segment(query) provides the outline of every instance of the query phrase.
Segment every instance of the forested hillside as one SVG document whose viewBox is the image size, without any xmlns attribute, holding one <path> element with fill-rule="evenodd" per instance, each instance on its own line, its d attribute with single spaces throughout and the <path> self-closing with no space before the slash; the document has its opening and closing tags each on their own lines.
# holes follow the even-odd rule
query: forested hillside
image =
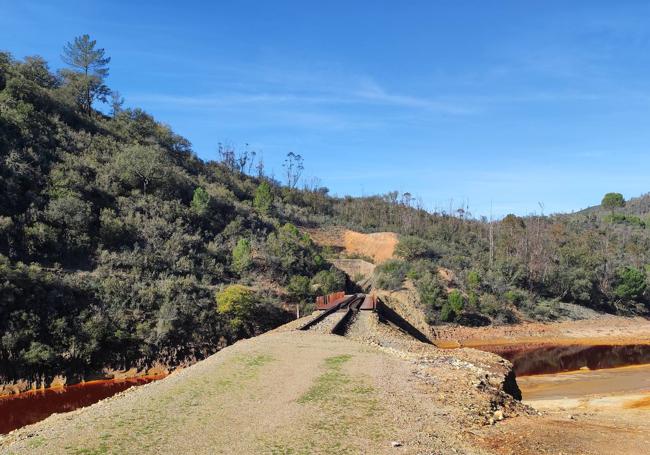
<svg viewBox="0 0 650 455">
<path fill-rule="evenodd" d="M 612 192 L 605 197 L 601 207 L 576 214 L 520 217 L 509 215 L 494 223 L 484 218 L 474 219 L 461 209 L 453 213 L 430 213 L 413 208 L 409 194 L 399 200 L 397 193 L 379 197 L 343 199 L 337 209 L 349 224 L 359 229 L 390 230 L 403 234 L 396 253 L 402 258 L 383 264 L 376 269 L 376 282 L 384 288 L 400 288 L 403 279 L 412 279 L 433 323 L 444 321 L 467 323 L 512 322 L 525 318 L 545 320 L 572 315 L 571 308 L 561 303 L 571 303 L 601 311 L 625 315 L 648 314 L 647 276 L 650 259 L 650 228 L 646 227 L 647 216 L 633 215 L 625 206 L 638 207 L 643 199 L 625 202 L 621 195 Z M 441 266 L 453 272 L 452 292 L 448 293 L 437 272 Z M 617 196 L 614 206 L 606 203 L 611 195 Z M 474 317 L 478 315 L 488 316 L 490 320 Z"/>
<path fill-rule="evenodd" d="M 64 49 L 66 68 L 54 73 L 39 56 L 16 60 L 8 53 L 0 53 L 0 369 L 5 380 L 63 373 L 77 378 L 107 368 L 143 367 L 157 361 L 171 365 L 206 356 L 225 343 L 266 330 L 290 318 L 281 303 L 306 303 L 318 294 L 342 288 L 345 278 L 326 262 L 332 251 L 323 251 L 298 229 L 336 224 L 367 232 L 392 231 L 402 234 L 397 258 L 377 267 L 375 285 L 384 288 L 399 288 L 407 278 L 413 281 L 432 323 L 511 323 L 523 318 L 545 319 L 562 316 L 562 301 L 620 314 L 646 313 L 646 267 L 650 262 L 650 235 L 643 213 L 625 211 L 625 201 L 617 199 L 603 208 L 570 215 L 517 217 L 511 214 L 498 222 L 475 218 L 461 209 L 450 213 L 428 213 L 408 193 L 359 198 L 333 198 L 319 185 L 304 186 L 300 180 L 303 164 L 301 156 L 290 152 L 285 160 L 283 183 L 269 177 L 253 152 L 219 145 L 220 161 L 203 161 L 194 154 L 190 143 L 140 109 L 123 109 L 120 95 L 106 85 L 110 60 L 88 37 L 79 37 Z M 450 293 L 438 276 L 439 267 L 450 269 L 455 277 Z M 107 113 L 96 110 L 99 102 L 107 102 Z M 630 201 L 628 207 L 647 205 Z"/>
<path fill-rule="evenodd" d="M 0 370 L 4 380 L 62 373 L 78 377 L 108 368 L 143 367 L 157 361 L 172 365 L 214 352 L 219 345 L 275 327 L 291 316 L 280 305 L 289 283 L 297 299 L 310 299 L 315 291 L 326 292 L 342 286 L 340 273 L 332 273 L 315 245 L 293 225 L 308 223 L 309 212 L 327 213 L 327 208 L 313 209 L 324 201 L 324 193 L 283 188 L 264 176 L 263 164 L 257 162 L 256 177 L 250 176 L 253 154 L 221 147 L 222 162 L 203 162 L 194 155 L 189 142 L 139 109 L 122 109 L 118 97 L 107 116 L 91 107 L 113 93 L 105 84 L 108 60 L 87 36 L 71 44 L 81 61 L 94 52 L 100 70 L 90 65 L 88 75 L 83 67 L 52 73 L 43 59 L 35 56 L 16 61 L 7 53 L 0 54 Z M 290 177 L 298 176 L 302 165 L 299 155 L 287 157 Z M 221 292 L 219 306 L 214 299 Z"/>
</svg>

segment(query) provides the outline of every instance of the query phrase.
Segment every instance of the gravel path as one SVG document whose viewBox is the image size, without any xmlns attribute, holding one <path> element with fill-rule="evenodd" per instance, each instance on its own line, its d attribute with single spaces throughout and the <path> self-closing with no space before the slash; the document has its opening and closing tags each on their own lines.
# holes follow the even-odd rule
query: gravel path
<svg viewBox="0 0 650 455">
<path fill-rule="evenodd" d="M 454 359 L 432 347 L 425 357 L 356 341 L 343 337 L 296 331 L 278 331 L 238 343 L 199 363 L 158 382 L 130 390 L 92 406 L 69 413 L 52 416 L 44 421 L 17 431 L 0 439 L 0 453 L 76 454 L 143 453 L 169 454 L 188 453 L 260 454 L 327 453 L 374 454 L 393 453 L 489 453 L 472 442 L 475 438 L 466 428 L 480 428 L 493 410 L 498 387 L 478 386 L 487 376 L 480 363 L 491 366 L 492 354 L 467 351 L 477 362 Z M 467 393 L 457 394 L 460 387 Z"/>
</svg>

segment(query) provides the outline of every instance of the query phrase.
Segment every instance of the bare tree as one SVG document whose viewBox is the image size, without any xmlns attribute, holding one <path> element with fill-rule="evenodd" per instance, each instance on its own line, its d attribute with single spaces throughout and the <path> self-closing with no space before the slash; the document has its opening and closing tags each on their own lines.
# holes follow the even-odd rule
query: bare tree
<svg viewBox="0 0 650 455">
<path fill-rule="evenodd" d="M 291 189 L 295 188 L 301 176 L 304 169 L 304 162 L 302 157 L 300 154 L 296 154 L 289 151 L 283 164 L 287 181 L 287 186 Z"/>
<path fill-rule="evenodd" d="M 124 99 L 118 91 L 113 90 L 111 93 L 111 113 L 112 117 L 116 117 L 123 109 Z"/>
<path fill-rule="evenodd" d="M 257 177 L 261 179 L 265 176 L 265 167 L 263 158 L 263 154 L 259 159 L 257 164 L 255 167 L 257 175 Z"/>
</svg>

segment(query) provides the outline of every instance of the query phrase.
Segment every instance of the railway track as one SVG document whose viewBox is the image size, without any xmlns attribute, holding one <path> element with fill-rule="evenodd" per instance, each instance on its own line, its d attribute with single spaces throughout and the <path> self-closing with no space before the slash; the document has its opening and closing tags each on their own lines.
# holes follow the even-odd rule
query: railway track
<svg viewBox="0 0 650 455">
<path fill-rule="evenodd" d="M 345 314 L 334 326 L 330 332 L 337 335 L 344 336 L 347 331 L 349 327 L 353 322 L 361 307 L 365 299 L 365 295 L 361 294 L 357 294 L 349 303 Z"/>
<path fill-rule="evenodd" d="M 298 328 L 304 331 L 312 330 L 316 332 L 333 334 L 343 336 L 347 334 L 348 330 L 355 322 L 360 311 L 371 310 L 377 314 L 378 321 L 415 338 L 420 341 L 429 344 L 433 344 L 426 336 L 391 308 L 372 295 L 360 294 L 344 295 L 335 295 L 336 299 L 329 302 L 327 298 L 317 301 L 317 308 L 322 310 L 317 316 Z"/>
<path fill-rule="evenodd" d="M 317 316 L 299 328 L 299 330 L 318 330 L 325 331 L 333 334 L 344 335 L 347 329 L 360 309 L 365 299 L 365 294 L 353 294 L 342 299 L 329 309 L 325 310 Z M 341 317 L 341 312 L 345 313 Z"/>
</svg>

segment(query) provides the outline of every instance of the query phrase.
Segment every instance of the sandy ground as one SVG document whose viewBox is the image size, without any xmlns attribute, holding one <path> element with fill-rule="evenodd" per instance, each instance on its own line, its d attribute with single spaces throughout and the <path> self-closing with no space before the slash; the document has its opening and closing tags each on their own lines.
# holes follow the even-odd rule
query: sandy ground
<svg viewBox="0 0 650 455">
<path fill-rule="evenodd" d="M 513 325 L 493 326 L 474 328 L 455 326 L 442 326 L 434 327 L 436 344 L 441 347 L 470 347 L 505 344 L 547 344 L 650 344 L 650 320 L 642 318 L 629 318 L 607 315 L 602 315 L 597 318 L 593 319 L 547 323 L 525 323 Z"/>
<path fill-rule="evenodd" d="M 568 399 L 576 399 L 587 400 L 591 396 L 636 394 L 644 392 L 650 392 L 650 364 L 645 364 L 616 368 L 602 369 L 593 371 L 582 370 L 552 374 L 546 374 L 520 377 L 517 382 L 522 390 L 525 402 L 529 402 L 544 400 L 564 400 L 563 406 L 567 405 Z"/>
<path fill-rule="evenodd" d="M 558 410 L 553 412 L 545 412 L 543 417 L 521 417 L 506 420 L 501 424 L 490 428 L 484 440 L 484 447 L 501 455 L 535 455 L 539 454 L 590 455 L 639 455 L 648 453 L 650 441 L 650 425 L 648 421 L 648 411 L 639 410 L 622 413 L 617 411 L 611 412 L 591 412 L 577 413 Z"/>
</svg>

